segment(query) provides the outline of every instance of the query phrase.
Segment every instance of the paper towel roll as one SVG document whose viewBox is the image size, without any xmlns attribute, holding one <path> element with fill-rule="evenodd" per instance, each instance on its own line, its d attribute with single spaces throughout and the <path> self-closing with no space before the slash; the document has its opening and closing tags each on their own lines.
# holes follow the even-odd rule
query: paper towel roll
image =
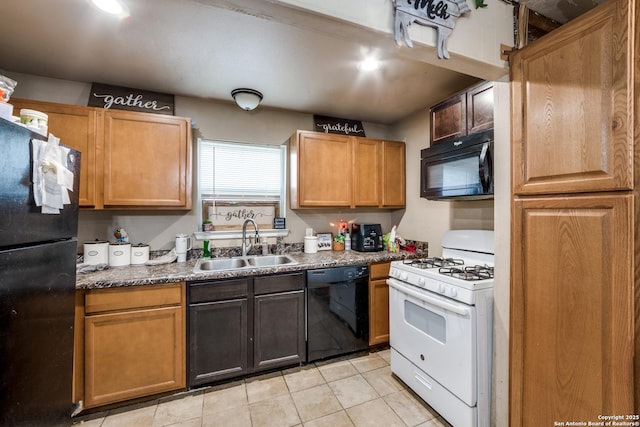
<svg viewBox="0 0 640 427">
<path fill-rule="evenodd" d="M 304 239 L 304 252 L 307 253 L 317 253 L 318 247 L 317 240 L 318 240 L 317 236 L 305 236 Z"/>
</svg>

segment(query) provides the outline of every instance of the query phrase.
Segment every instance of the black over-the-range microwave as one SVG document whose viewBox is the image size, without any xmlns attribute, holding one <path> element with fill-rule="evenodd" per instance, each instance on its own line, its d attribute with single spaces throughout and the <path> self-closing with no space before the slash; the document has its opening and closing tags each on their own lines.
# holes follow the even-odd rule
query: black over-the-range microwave
<svg viewBox="0 0 640 427">
<path fill-rule="evenodd" d="M 493 198 L 494 189 L 493 178 L 493 129 L 481 133 L 475 134 L 449 141 L 445 141 L 428 148 L 421 150 L 421 180 L 420 193 L 421 197 L 433 200 L 452 199 L 488 199 Z"/>
</svg>

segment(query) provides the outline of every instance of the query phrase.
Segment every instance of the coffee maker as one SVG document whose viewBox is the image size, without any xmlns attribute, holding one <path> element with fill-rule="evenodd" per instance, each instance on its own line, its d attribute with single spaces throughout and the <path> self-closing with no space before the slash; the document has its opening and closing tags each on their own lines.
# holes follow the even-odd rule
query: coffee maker
<svg viewBox="0 0 640 427">
<path fill-rule="evenodd" d="M 362 252 L 369 252 L 382 251 L 383 249 L 382 232 L 380 224 L 359 224 L 353 223 L 351 229 L 351 249 Z"/>
</svg>

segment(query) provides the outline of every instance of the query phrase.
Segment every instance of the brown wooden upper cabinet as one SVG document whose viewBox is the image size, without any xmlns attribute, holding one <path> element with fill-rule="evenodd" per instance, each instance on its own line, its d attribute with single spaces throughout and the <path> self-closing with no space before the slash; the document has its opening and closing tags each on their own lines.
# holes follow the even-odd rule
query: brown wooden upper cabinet
<svg viewBox="0 0 640 427">
<path fill-rule="evenodd" d="M 616 13 L 599 15 L 594 23 L 584 20 L 582 25 L 576 25 L 573 32 L 532 44 L 511 59 L 512 93 L 512 104 L 518 108 L 512 114 L 514 194 L 578 193 L 588 191 L 629 190 L 633 185 L 633 127 L 629 121 L 632 115 L 627 109 L 634 103 L 633 88 L 629 84 L 633 71 L 627 58 L 629 48 L 624 43 L 635 34 L 625 34 L 626 22 Z"/>
<path fill-rule="evenodd" d="M 105 114 L 104 127 L 104 167 L 103 174 L 105 207 L 145 207 L 190 208 L 191 182 L 191 141 L 189 120 L 182 117 L 112 110 L 106 110 Z"/>
<path fill-rule="evenodd" d="M 456 138 L 493 128 L 493 82 L 484 81 L 458 93 L 435 105 L 430 108 L 430 121 L 431 125 L 430 140 L 431 145 L 450 139 Z"/>
<path fill-rule="evenodd" d="M 354 208 L 358 207 L 401 208 L 405 207 L 405 142 L 382 140 L 308 131 L 299 131 L 290 138 L 289 145 L 290 204 L 292 209 L 303 208 L 340 207 Z"/>
<path fill-rule="evenodd" d="M 635 151 L 639 135 L 636 121 L 640 80 L 637 72 L 640 55 L 637 24 L 640 17 L 637 1 L 608 0 L 510 56 L 512 107 L 512 170 L 513 194 L 511 231 L 509 425 L 527 427 L 550 425 L 563 419 L 582 420 L 596 419 L 602 414 L 637 414 L 640 401 L 640 329 L 634 323 L 638 316 L 638 256 L 640 245 L 638 238 L 638 184 L 634 184 L 633 170 L 638 168 L 639 159 Z"/>
<path fill-rule="evenodd" d="M 79 202 L 81 207 L 99 209 L 104 208 L 191 209 L 191 131 L 189 119 L 182 117 L 122 111 L 11 98 L 11 102 L 16 110 L 24 108 L 34 109 L 49 114 L 49 131 L 60 139 L 62 143 L 82 152 Z"/>
<path fill-rule="evenodd" d="M 81 207 L 95 207 L 97 202 L 96 171 L 96 142 L 98 133 L 99 113 L 98 109 L 79 106 L 59 104 L 12 98 L 11 102 L 17 114 L 22 109 L 33 109 L 48 114 L 48 131 L 60 139 L 62 144 L 73 148 L 81 152 L 81 167 L 79 193 L 79 203 Z"/>
</svg>

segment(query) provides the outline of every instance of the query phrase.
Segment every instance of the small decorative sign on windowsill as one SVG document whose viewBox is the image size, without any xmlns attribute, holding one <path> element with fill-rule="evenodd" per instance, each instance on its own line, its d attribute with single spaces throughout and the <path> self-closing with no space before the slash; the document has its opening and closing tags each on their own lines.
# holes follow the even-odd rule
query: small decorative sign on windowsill
<svg viewBox="0 0 640 427">
<path fill-rule="evenodd" d="M 313 115 L 315 130 L 319 132 L 347 135 L 366 137 L 361 121 L 355 120 L 331 117 L 327 116 Z"/>
<path fill-rule="evenodd" d="M 274 219 L 277 217 L 278 203 L 242 202 L 235 203 L 229 202 L 218 202 L 208 201 L 203 203 L 203 211 L 206 215 L 205 219 L 209 220 L 213 227 L 213 231 L 241 229 L 244 222 L 248 219 L 252 219 L 257 223 L 259 228 L 266 229 L 274 228 Z"/>
<path fill-rule="evenodd" d="M 108 109 L 114 109 L 140 112 L 155 113 L 169 115 L 174 115 L 174 95 L 154 92 L 131 88 L 110 85 L 98 83 L 92 83 L 91 91 L 88 102 L 88 106 L 98 107 Z"/>
</svg>

